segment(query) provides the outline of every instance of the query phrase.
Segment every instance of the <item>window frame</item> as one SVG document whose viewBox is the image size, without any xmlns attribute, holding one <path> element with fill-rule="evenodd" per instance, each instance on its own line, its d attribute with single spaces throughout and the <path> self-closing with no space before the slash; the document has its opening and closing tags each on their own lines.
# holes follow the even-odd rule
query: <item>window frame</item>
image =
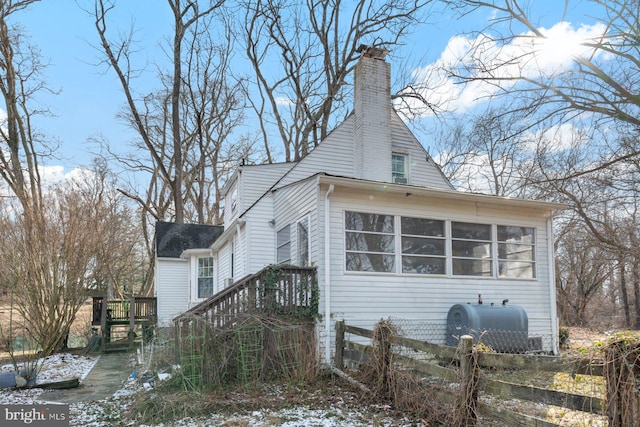
<svg viewBox="0 0 640 427">
<path fill-rule="evenodd" d="M 408 154 L 404 153 L 396 152 L 392 152 L 391 159 L 391 182 L 396 183 L 396 178 L 401 178 L 405 180 L 405 184 L 409 182 Z M 402 158 L 402 167 L 403 171 L 401 173 L 396 170 L 395 167 L 397 163 L 396 158 Z"/>
<path fill-rule="evenodd" d="M 287 224 L 282 227 L 276 231 L 275 242 L 276 240 L 276 252 L 275 256 L 276 260 L 276 264 L 291 264 L 291 224 Z M 281 260 L 280 255 L 280 250 L 288 245 L 288 257 Z M 285 230 L 286 228 L 288 231 L 287 236 L 288 234 L 287 240 L 281 242 L 280 240 L 281 232 Z"/>
<path fill-rule="evenodd" d="M 488 280 L 539 281 L 539 274 L 537 270 L 536 252 L 539 243 L 537 239 L 538 227 L 531 225 L 501 223 L 477 222 L 450 219 L 434 216 L 428 218 L 424 217 L 404 215 L 393 215 L 377 212 L 367 212 L 345 209 L 343 213 L 343 228 L 342 232 L 343 246 L 343 269 L 346 274 L 377 274 L 420 277 L 449 277 Z M 356 231 L 365 234 L 379 234 L 391 236 L 394 242 L 392 252 L 359 251 L 349 247 L 348 232 L 357 232 L 347 228 L 348 224 L 347 217 L 350 213 L 372 215 L 378 215 L 392 218 L 392 232 L 382 233 L 367 231 Z M 531 255 L 531 259 L 516 259 L 512 260 L 500 258 L 500 244 L 498 230 L 502 228 L 520 228 L 529 232 L 532 242 L 519 243 Z M 395 259 L 392 271 L 383 271 L 350 269 L 349 262 L 349 253 L 360 253 L 392 255 Z M 404 256 L 444 259 L 444 271 L 435 273 L 406 271 L 403 261 Z M 412 219 L 438 222 L 442 223 L 444 229 L 441 236 L 421 235 L 415 235 L 409 232 L 405 233 L 402 228 L 403 219 Z M 412 238 L 441 241 L 445 254 L 413 254 L 406 252 L 403 246 L 403 238 Z M 455 260 L 468 260 L 483 263 L 489 262 L 489 274 L 454 274 L 454 264 Z M 484 256 L 470 257 L 454 255 L 454 242 L 475 242 L 488 245 Z M 453 237 L 456 223 L 474 226 L 487 227 L 488 238 L 473 238 Z M 504 261 L 529 265 L 530 276 L 506 275 L 500 272 L 501 265 Z"/>
<path fill-rule="evenodd" d="M 395 222 L 396 220 L 394 215 L 382 214 L 371 212 L 344 211 L 344 253 L 345 261 L 344 265 L 345 271 L 354 272 L 361 272 L 387 274 L 394 274 L 396 270 L 397 260 L 395 254 L 397 250 L 395 246 L 397 241 L 395 234 Z M 391 218 L 391 222 L 392 232 L 381 230 L 376 230 L 358 229 L 357 224 L 352 228 L 347 229 L 348 220 L 346 215 L 349 213 L 360 215 L 372 215 Z M 391 237 L 391 245 L 388 241 L 386 245 L 392 248 L 391 252 L 382 250 L 369 250 L 354 248 L 348 248 L 350 240 L 357 244 L 361 244 L 363 239 L 366 244 L 367 236 L 371 237 L 375 236 L 379 236 L 380 240 L 379 244 L 384 244 L 385 237 Z M 357 270 L 349 269 L 350 262 L 356 264 L 360 263 L 367 260 L 374 270 Z M 376 270 L 374 266 L 378 265 L 384 267 L 390 256 L 392 257 L 393 271 Z M 351 240 L 348 235 L 354 236 Z M 382 225 L 384 228 L 384 221 Z"/>
<path fill-rule="evenodd" d="M 196 259 L 196 284 L 195 288 L 196 298 L 200 300 L 208 298 L 215 293 L 215 261 L 213 256 L 197 256 Z M 211 289 L 211 294 L 203 296 L 201 292 L 202 288 L 201 283 L 201 279 L 206 279 L 210 280 L 209 285 Z M 201 261 L 209 260 L 210 264 L 205 266 L 201 265 Z M 201 274 L 203 271 L 207 271 L 211 274 L 206 276 Z"/>
</svg>

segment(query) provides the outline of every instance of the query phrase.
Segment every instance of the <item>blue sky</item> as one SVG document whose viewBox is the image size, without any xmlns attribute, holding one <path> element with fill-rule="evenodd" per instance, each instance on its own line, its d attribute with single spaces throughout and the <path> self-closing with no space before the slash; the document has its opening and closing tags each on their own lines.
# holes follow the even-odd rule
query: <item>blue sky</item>
<svg viewBox="0 0 640 427">
<path fill-rule="evenodd" d="M 91 16 L 80 8 L 79 3 L 91 8 L 92 0 L 44 0 L 17 15 L 13 22 L 19 22 L 30 36 L 31 42 L 40 47 L 43 57 L 51 63 L 46 72 L 46 80 L 50 88 L 62 90 L 59 95 L 41 96 L 41 101 L 49 106 L 56 117 L 38 119 L 36 125 L 45 132 L 52 146 L 58 141 L 61 145 L 58 154 L 59 159 L 49 162 L 49 166 L 62 165 L 67 172 L 75 167 L 88 165 L 97 147 L 87 141 L 93 136 L 103 134 L 113 143 L 124 146 L 135 135 L 115 117 L 124 102 L 120 86 L 112 72 L 105 73 L 105 67 L 96 66 L 101 54 L 96 50 L 97 37 Z M 446 57 L 447 47 L 451 51 L 455 37 L 467 32 L 483 28 L 491 16 L 490 11 L 481 11 L 459 19 L 451 14 L 440 18 L 434 25 L 428 25 L 413 34 L 405 52 L 393 52 L 400 57 L 407 56 L 421 58 L 422 64 L 415 64 L 423 70 Z M 133 19 L 138 30 L 136 37 L 145 47 L 145 53 L 151 62 L 160 53 L 159 46 L 164 37 L 171 34 L 172 18 L 164 1 L 156 0 L 129 0 L 118 2 L 118 26 L 121 31 L 127 31 Z M 535 4 L 539 25 L 549 28 L 556 24 L 561 16 L 564 1 L 536 0 Z M 584 21 L 591 10 L 586 2 L 575 2 L 575 8 L 570 9 L 568 17 L 576 30 L 584 22 L 591 24 L 592 20 Z M 445 91 L 454 90 L 443 85 Z M 470 94 L 457 94 L 464 97 Z"/>
</svg>

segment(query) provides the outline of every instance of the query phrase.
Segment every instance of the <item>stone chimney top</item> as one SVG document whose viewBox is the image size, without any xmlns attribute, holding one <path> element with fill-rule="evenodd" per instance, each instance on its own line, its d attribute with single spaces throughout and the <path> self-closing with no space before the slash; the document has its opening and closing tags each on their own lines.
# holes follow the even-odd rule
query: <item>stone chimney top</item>
<svg viewBox="0 0 640 427">
<path fill-rule="evenodd" d="M 389 51 L 378 47 L 369 46 L 362 44 L 357 48 L 356 52 L 362 54 L 362 56 L 374 58 L 375 59 L 384 60 Z"/>
</svg>

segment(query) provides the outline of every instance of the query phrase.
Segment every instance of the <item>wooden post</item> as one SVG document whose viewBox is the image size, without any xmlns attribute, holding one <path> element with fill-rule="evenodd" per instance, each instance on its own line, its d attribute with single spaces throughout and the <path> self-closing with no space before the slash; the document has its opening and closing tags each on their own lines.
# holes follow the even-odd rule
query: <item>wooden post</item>
<svg viewBox="0 0 640 427">
<path fill-rule="evenodd" d="M 334 360 L 334 364 L 337 369 L 343 369 L 344 365 L 343 361 L 344 355 L 344 345 L 345 327 L 344 320 L 339 320 L 341 321 L 336 321 L 335 328 L 336 326 L 336 344 Z"/>
<path fill-rule="evenodd" d="M 129 316 L 129 331 L 127 335 L 129 342 L 129 347 L 133 349 L 135 338 L 135 296 L 131 295 L 130 299 Z"/>
<path fill-rule="evenodd" d="M 108 336 L 106 329 L 107 329 L 107 314 L 108 302 L 107 293 L 102 297 L 101 308 L 101 326 L 102 344 L 101 346 L 103 350 L 106 346 Z"/>
<path fill-rule="evenodd" d="M 477 389 L 477 385 L 475 367 L 475 362 L 473 359 L 473 337 L 469 335 L 464 335 L 460 337 L 459 347 L 460 359 L 461 385 L 460 419 L 461 425 L 468 426 L 476 426 Z"/>
</svg>

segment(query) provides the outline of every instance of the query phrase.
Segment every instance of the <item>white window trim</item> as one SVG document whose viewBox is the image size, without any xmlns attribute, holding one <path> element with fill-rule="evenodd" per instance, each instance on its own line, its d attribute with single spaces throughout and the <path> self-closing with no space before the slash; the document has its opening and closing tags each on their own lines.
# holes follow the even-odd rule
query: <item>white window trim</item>
<svg viewBox="0 0 640 427">
<path fill-rule="evenodd" d="M 404 178 L 407 182 L 401 184 L 409 184 L 410 182 L 410 170 L 409 166 L 411 162 L 410 161 L 410 157 L 408 153 L 398 152 L 392 152 L 392 159 L 391 157 L 392 166 L 391 168 L 392 172 L 391 181 L 396 184 L 396 179 L 394 178 L 393 165 L 393 156 L 402 156 L 404 159 Z"/>
<path fill-rule="evenodd" d="M 432 278 L 444 277 L 460 279 L 539 282 L 538 257 L 539 241 L 538 243 L 539 230 L 538 226 L 506 222 L 498 224 L 486 222 L 470 221 L 463 219 L 448 219 L 436 216 L 428 217 L 419 217 L 408 215 L 393 215 L 394 221 L 395 254 L 396 259 L 394 272 L 383 272 L 347 270 L 346 249 L 346 212 L 361 212 L 363 211 L 345 209 L 342 213 L 342 268 L 345 275 L 377 275 L 387 276 L 392 275 L 409 277 Z M 401 237 L 402 237 L 400 222 L 402 217 L 408 217 L 439 220 L 445 221 L 444 231 L 445 245 L 445 274 L 402 273 Z M 491 225 L 491 254 L 492 272 L 491 276 L 460 275 L 453 275 L 452 237 L 451 230 L 451 222 L 457 222 L 473 224 Z M 497 226 L 506 226 L 525 227 L 534 229 L 535 242 L 533 246 L 534 260 L 532 261 L 533 277 L 528 278 L 499 276 L 499 268 L 497 230 Z M 381 215 L 391 215 L 388 213 L 372 211 L 366 213 Z"/>
</svg>

